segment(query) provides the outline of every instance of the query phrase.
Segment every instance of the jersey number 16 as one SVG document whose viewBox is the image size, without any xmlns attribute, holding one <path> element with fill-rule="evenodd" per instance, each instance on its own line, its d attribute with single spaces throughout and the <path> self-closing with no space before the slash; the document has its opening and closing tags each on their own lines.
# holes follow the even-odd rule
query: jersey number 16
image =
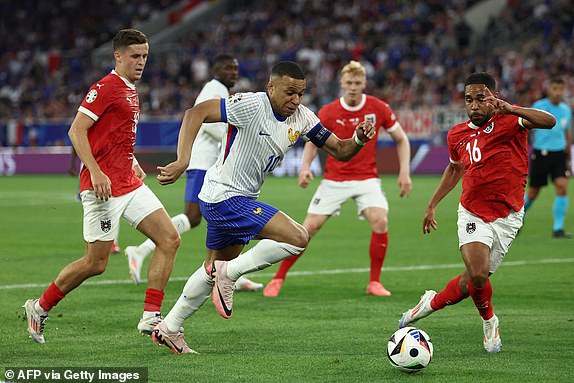
<svg viewBox="0 0 574 383">
<path fill-rule="evenodd" d="M 469 154 L 470 163 L 472 164 L 481 160 L 481 153 L 480 149 L 477 145 L 477 140 L 476 138 L 473 142 L 472 149 L 471 147 L 471 143 L 469 142 L 467 143 L 466 148 Z"/>
</svg>

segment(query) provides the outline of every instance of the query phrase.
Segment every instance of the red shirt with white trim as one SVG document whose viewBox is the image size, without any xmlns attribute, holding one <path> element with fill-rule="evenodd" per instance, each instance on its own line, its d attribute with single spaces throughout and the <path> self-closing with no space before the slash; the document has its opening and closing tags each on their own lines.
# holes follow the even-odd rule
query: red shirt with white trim
<svg viewBox="0 0 574 383">
<path fill-rule="evenodd" d="M 522 119 L 514 115 L 506 114 L 495 114 L 484 126 L 478 127 L 469 121 L 459 124 L 450 129 L 447 139 L 451 163 L 463 163 L 465 171 L 462 182 L 462 194 L 460 200 L 463 207 L 487 222 L 508 216 L 511 211 L 518 211 L 524 206 L 524 192 L 528 170 L 528 130 L 523 127 Z"/>
<path fill-rule="evenodd" d="M 142 185 L 142 181 L 136 177 L 133 169 L 134 149 L 136 141 L 136 134 L 139 117 L 139 101 L 135 85 L 113 71 L 91 86 L 78 111 L 92 118 L 95 122 L 88 130 L 88 139 L 94 158 L 103 172 L 109 177 L 111 184 L 112 196 L 116 197 L 129 193 Z M 83 166 L 80 176 L 80 192 L 93 189 L 89 170 Z"/>
<path fill-rule="evenodd" d="M 375 126 L 378 135 L 381 127 L 387 132 L 392 132 L 401 126 L 389 105 L 383 101 L 373 96 L 363 95 L 361 103 L 354 107 L 347 105 L 342 97 L 326 105 L 319 111 L 318 116 L 323 125 L 341 139 L 347 139 L 352 137 L 356 127 L 360 122 L 369 121 Z M 337 181 L 363 180 L 378 177 L 376 162 L 376 153 L 377 139 L 371 139 L 349 162 L 342 162 L 331 156 L 327 157 L 324 174 L 325 179 Z"/>
</svg>

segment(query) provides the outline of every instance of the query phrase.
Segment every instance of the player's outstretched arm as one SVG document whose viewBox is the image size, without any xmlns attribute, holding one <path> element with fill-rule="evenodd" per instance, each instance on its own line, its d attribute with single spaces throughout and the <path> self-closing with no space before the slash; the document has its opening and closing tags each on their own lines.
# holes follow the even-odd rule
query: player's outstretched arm
<svg viewBox="0 0 574 383">
<path fill-rule="evenodd" d="M 464 166 L 460 163 L 450 163 L 443 173 L 441 180 L 429 202 L 423 219 L 423 233 L 430 233 L 431 226 L 435 231 L 437 228 L 437 223 L 435 219 L 435 210 L 439 203 L 456 185 L 464 173 Z"/>
<path fill-rule="evenodd" d="M 307 187 L 310 181 L 314 179 L 313 175 L 310 169 L 312 163 L 318 151 L 318 147 L 311 142 L 307 142 L 304 147 L 301 168 L 299 174 L 298 181 L 299 185 L 303 188 Z"/>
<path fill-rule="evenodd" d="M 192 146 L 201 126 L 205 122 L 221 122 L 220 100 L 216 99 L 212 99 L 201 103 L 186 111 L 180 129 L 178 140 L 177 155 L 177 160 L 163 167 L 157 166 L 159 173 L 157 177 L 158 181 L 161 185 L 166 185 L 175 182 L 187 167 L 189 163 Z"/>
<path fill-rule="evenodd" d="M 484 101 L 491 105 L 495 113 L 506 114 L 512 114 L 522 118 L 523 120 L 523 126 L 527 129 L 531 129 L 535 128 L 542 129 L 550 129 L 554 127 L 556 123 L 555 117 L 551 114 L 545 111 L 533 108 L 523 107 L 509 104 L 508 102 L 498 98 L 487 88 L 488 95 Z"/>
<path fill-rule="evenodd" d="M 102 172 L 92 153 L 91 147 L 88 138 L 88 129 L 96 122 L 91 118 L 82 112 L 78 112 L 72 123 L 68 133 L 73 146 L 78 156 L 90 173 L 92 185 L 97 198 L 104 200 L 108 200 L 111 196 L 111 182 L 107 175 Z"/>
<path fill-rule="evenodd" d="M 335 134 L 331 134 L 325 143 L 322 147 L 328 154 L 340 161 L 347 162 L 359 152 L 363 145 L 369 141 L 375 136 L 376 130 L 369 122 L 361 122 L 356 128 L 353 137 L 345 140 L 339 139 Z"/>
</svg>

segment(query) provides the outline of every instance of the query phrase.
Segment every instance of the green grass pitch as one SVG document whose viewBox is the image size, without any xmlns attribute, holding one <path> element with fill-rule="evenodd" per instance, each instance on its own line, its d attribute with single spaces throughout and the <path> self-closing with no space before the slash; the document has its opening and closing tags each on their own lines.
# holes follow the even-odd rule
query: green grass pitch
<svg viewBox="0 0 574 383">
<path fill-rule="evenodd" d="M 498 355 L 488 355 L 482 348 L 482 322 L 470 299 L 448 308 L 418 323 L 430 336 L 435 347 L 433 361 L 421 374 L 409 375 L 393 369 L 385 356 L 387 340 L 395 330 L 401 313 L 416 303 L 425 289 L 439 290 L 462 269 L 456 235 L 456 207 L 461 188 L 457 188 L 440 204 L 437 216 L 439 231 L 423 237 L 420 223 L 427 202 L 438 183 L 439 177 L 415 177 L 412 197 L 399 199 L 395 176 L 382 177 L 390 206 L 390 244 L 381 280 L 394 294 L 388 298 L 366 296 L 370 228 L 366 222 L 357 220 L 354 203 L 346 203 L 340 217 L 332 218 L 310 245 L 306 253 L 293 268 L 278 299 L 266 299 L 259 293 L 236 293 L 233 318 L 227 321 L 218 315 L 210 300 L 185 324 L 186 340 L 200 355 L 174 355 L 169 349 L 152 344 L 150 338 L 139 335 L 136 328 L 143 305 L 145 284 L 136 287 L 129 282 L 126 259 L 121 255 L 111 256 L 107 272 L 72 292 L 52 311 L 45 330 L 46 344 L 40 346 L 28 339 L 20 308 L 27 298 L 38 297 L 63 266 L 83 255 L 82 206 L 75 199 L 77 179 L 63 176 L 0 176 L 0 257 L 1 335 L 0 357 L 3 367 L 148 367 L 151 382 L 367 382 L 401 381 L 434 382 L 572 382 L 574 375 L 570 369 L 574 355 L 572 336 L 574 329 L 574 240 L 551 240 L 553 189 L 546 188 L 529 213 L 524 227 L 499 271 L 492 277 L 495 311 L 500 318 L 503 347 Z M 167 313 L 181 292 L 185 280 L 201 263 L 204 256 L 205 223 L 184 235 L 171 282 L 167 285 L 163 312 Z M 260 199 L 276 206 L 301 223 L 318 180 L 308 189 L 299 189 L 294 178 L 270 178 L 266 181 Z M 147 181 L 172 215 L 182 212 L 184 181 L 162 188 L 151 176 Z M 144 237 L 124 223 L 120 235 L 121 248 L 141 242 Z M 276 266 L 249 276 L 256 281 L 267 282 L 275 270 Z M 567 218 L 567 226 L 574 230 L 574 205 Z"/>
</svg>

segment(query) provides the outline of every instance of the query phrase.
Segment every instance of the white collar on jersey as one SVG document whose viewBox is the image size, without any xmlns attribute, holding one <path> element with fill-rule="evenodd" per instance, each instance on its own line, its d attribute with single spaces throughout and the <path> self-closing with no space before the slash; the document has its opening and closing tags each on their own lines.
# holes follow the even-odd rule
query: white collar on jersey
<svg viewBox="0 0 574 383">
<path fill-rule="evenodd" d="M 355 106 L 351 106 L 347 104 L 344 100 L 344 97 L 340 97 L 340 103 L 341 105 L 345 110 L 353 112 L 358 111 L 361 109 L 362 109 L 366 102 L 366 95 L 364 94 L 362 94 L 362 98 L 360 103 L 359 104 Z"/>
<path fill-rule="evenodd" d="M 127 79 L 120 75 L 114 69 L 110 72 L 113 74 L 114 74 L 124 81 L 125 84 L 130 88 L 134 90 L 136 89 L 135 84 L 131 82 Z"/>
<path fill-rule="evenodd" d="M 469 121 L 467 125 L 470 128 L 476 130 L 480 128 L 481 127 L 476 125 L 471 121 Z"/>
</svg>

